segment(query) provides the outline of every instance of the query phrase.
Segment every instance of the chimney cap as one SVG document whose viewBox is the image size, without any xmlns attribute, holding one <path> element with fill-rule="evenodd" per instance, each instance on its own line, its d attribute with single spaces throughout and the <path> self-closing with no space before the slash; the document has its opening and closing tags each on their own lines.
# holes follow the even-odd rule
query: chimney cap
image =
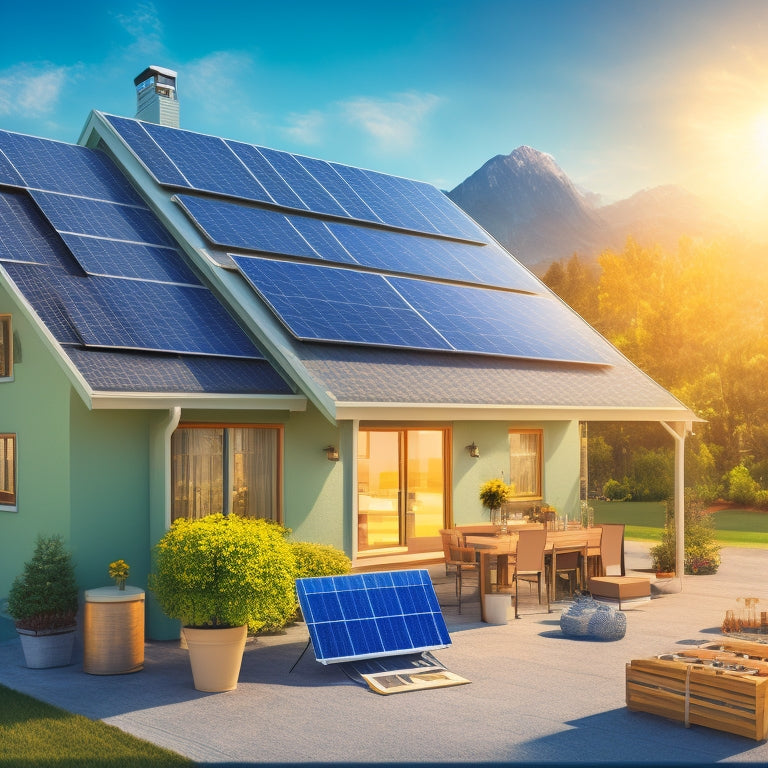
<svg viewBox="0 0 768 768">
<path fill-rule="evenodd" d="M 177 72 L 173 70 L 155 65 L 151 65 L 134 78 L 134 84 L 137 86 L 153 75 L 157 74 L 174 79 L 177 77 Z"/>
</svg>

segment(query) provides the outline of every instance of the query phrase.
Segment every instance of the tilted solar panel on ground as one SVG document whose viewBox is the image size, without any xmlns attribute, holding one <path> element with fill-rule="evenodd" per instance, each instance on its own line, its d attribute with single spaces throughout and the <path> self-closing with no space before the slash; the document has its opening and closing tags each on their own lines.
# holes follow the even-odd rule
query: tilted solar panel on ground
<svg viewBox="0 0 768 768">
<path fill-rule="evenodd" d="M 379 657 L 410 654 L 449 647 L 451 641 L 428 571 L 423 570 L 386 571 L 337 576 L 302 578 L 296 580 L 297 594 L 317 660 L 324 664 Z"/>
</svg>

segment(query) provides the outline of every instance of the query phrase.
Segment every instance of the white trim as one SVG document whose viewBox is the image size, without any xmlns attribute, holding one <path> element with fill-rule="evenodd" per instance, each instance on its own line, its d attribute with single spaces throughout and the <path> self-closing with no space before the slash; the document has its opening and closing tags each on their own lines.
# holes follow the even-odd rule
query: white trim
<svg viewBox="0 0 768 768">
<path fill-rule="evenodd" d="M 356 419 L 361 421 L 390 420 L 413 420 L 490 421 L 510 420 L 521 421 L 660 421 L 693 423 L 703 421 L 690 410 L 682 408 L 636 407 L 567 406 L 439 403 L 370 403 L 336 402 L 336 416 L 337 420 Z"/>
<path fill-rule="evenodd" d="M 125 393 L 95 392 L 91 397 L 91 409 L 96 410 L 163 410 L 179 407 L 213 410 L 286 411 L 306 411 L 307 398 L 302 395 L 250 395 L 204 394 Z"/>
</svg>

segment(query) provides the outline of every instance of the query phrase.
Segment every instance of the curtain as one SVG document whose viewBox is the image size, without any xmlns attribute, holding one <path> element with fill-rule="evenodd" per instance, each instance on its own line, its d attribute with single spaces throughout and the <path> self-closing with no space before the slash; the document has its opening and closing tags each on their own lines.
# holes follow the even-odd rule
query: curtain
<svg viewBox="0 0 768 768">
<path fill-rule="evenodd" d="M 537 431 L 529 433 L 511 433 L 510 438 L 510 451 L 511 473 L 510 478 L 515 487 L 514 496 L 540 496 L 540 435 Z"/>
</svg>

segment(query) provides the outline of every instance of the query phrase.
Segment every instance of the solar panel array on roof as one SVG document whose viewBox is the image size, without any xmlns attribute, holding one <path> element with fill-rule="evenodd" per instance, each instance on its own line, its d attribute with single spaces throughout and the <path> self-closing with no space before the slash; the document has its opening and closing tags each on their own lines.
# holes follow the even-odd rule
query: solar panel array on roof
<svg viewBox="0 0 768 768">
<path fill-rule="evenodd" d="M 258 359 L 262 356 L 235 321 L 186 264 L 169 234 L 109 159 L 97 150 L 0 131 L 0 263 L 60 343 L 100 348 L 157 351 L 184 354 Z"/>
<path fill-rule="evenodd" d="M 309 340 L 488 354 L 562 361 L 584 361 L 607 364 L 593 330 L 582 323 L 575 323 L 569 310 L 550 298 L 387 276 L 332 267 L 245 256 L 232 256 L 237 267 L 297 338 Z"/>
<path fill-rule="evenodd" d="M 543 287 L 539 281 L 438 190 L 428 184 L 247 144 L 112 116 L 105 116 L 133 153 L 165 188 L 211 245 L 218 263 L 228 264 L 227 252 L 241 273 L 292 334 L 300 340 L 457 352 L 603 365 L 609 364 L 602 338 Z"/>
<path fill-rule="evenodd" d="M 386 571 L 337 576 L 302 578 L 296 580 L 297 594 L 317 660 L 324 664 L 379 657 L 410 654 L 448 647 L 451 641 L 428 572 L 424 570 Z"/>
</svg>

